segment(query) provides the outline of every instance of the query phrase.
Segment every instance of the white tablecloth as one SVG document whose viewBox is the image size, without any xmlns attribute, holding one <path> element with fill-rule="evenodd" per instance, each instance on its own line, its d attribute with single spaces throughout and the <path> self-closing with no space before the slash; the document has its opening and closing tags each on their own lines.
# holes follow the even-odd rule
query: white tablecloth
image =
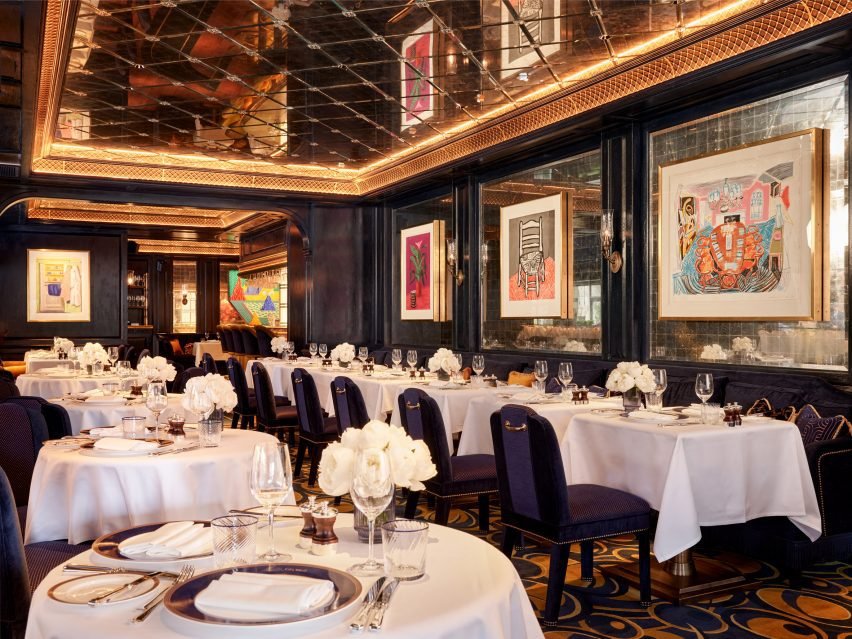
<svg viewBox="0 0 852 639">
<path fill-rule="evenodd" d="M 254 445 L 263 441 L 277 441 L 273 436 L 256 432 L 224 429 L 220 447 L 200 449 L 171 455 L 127 457 L 97 457 L 85 455 L 80 452 L 46 447 L 41 450 L 34 470 L 30 493 L 25 539 L 26 543 L 67 538 L 71 544 L 91 540 L 107 532 L 144 524 L 171 520 L 208 519 L 225 513 L 232 508 L 242 508 L 255 503 L 248 486 Z"/>
<path fill-rule="evenodd" d="M 195 356 L 195 366 L 200 366 L 204 353 L 210 353 L 214 360 L 226 360 L 220 340 L 207 340 L 207 341 L 194 342 L 193 352 Z"/>
<path fill-rule="evenodd" d="M 25 373 L 32 373 L 43 368 L 54 367 L 58 366 L 61 361 L 67 361 L 58 359 L 54 354 L 49 351 L 39 350 L 41 351 L 30 351 L 26 352 L 24 357 L 25 365 Z"/>
<path fill-rule="evenodd" d="M 91 403 L 87 401 L 65 400 L 56 402 L 65 408 L 69 415 L 73 432 L 78 435 L 82 428 L 104 427 L 121 425 L 121 418 L 129 416 L 144 416 L 148 425 L 153 427 L 154 421 L 153 413 L 146 407 L 144 397 L 137 400 L 130 400 L 127 405 L 110 405 Z M 181 404 L 183 394 L 169 394 L 168 399 L 168 407 L 160 414 L 159 421 L 163 429 L 169 417 L 177 411 L 183 414 L 187 423 L 195 423 L 199 420 L 197 415 L 183 408 Z"/>
<path fill-rule="evenodd" d="M 653 546 L 657 559 L 663 561 L 694 545 L 702 537 L 699 526 L 734 524 L 765 516 L 786 516 L 813 540 L 820 535 L 821 523 L 816 496 L 800 434 L 794 424 L 778 421 L 732 428 L 722 425 L 691 425 L 662 427 L 586 413 L 574 416 L 561 444 L 568 484 L 594 483 L 624 490 L 642 497 L 660 514 Z"/>
<path fill-rule="evenodd" d="M 16 380 L 16 384 L 21 394 L 27 396 L 36 396 L 49 400 L 61 397 L 68 393 L 78 393 L 99 387 L 106 382 L 120 382 L 119 377 L 107 374 L 98 376 L 76 375 L 69 372 L 46 373 L 42 371 L 35 374 L 28 374 L 20 375 Z"/>
<path fill-rule="evenodd" d="M 467 533 L 430 524 L 426 579 L 399 585 L 385 617 L 381 635 L 385 639 L 543 639 L 543 635 L 521 581 L 511 562 L 495 548 Z M 139 612 L 135 603 L 96 607 L 65 605 L 49 599 L 46 594 L 52 586 L 75 575 L 62 575 L 61 567 L 51 571 L 32 596 L 26 639 L 101 639 L 156 637 L 160 639 L 178 639 L 189 636 L 207 636 L 204 631 L 197 635 L 181 634 L 170 627 L 171 614 L 161 606 L 144 623 L 131 624 L 128 619 Z M 340 539 L 338 554 L 320 558 L 295 547 L 301 522 L 296 521 L 276 528 L 276 543 L 294 556 L 294 562 L 324 565 L 344 570 L 353 563 L 366 557 L 367 545 L 357 542 L 350 515 L 339 515 L 334 531 Z M 280 637 L 292 635 L 275 626 L 258 633 L 218 627 L 216 635 L 241 639 L 248 636 Z M 315 639 L 350 637 L 348 618 L 332 628 L 313 632 L 306 631 L 298 635 Z M 88 551 L 73 559 L 73 563 L 89 563 L 98 559 Z M 265 548 L 266 530 L 258 533 L 260 552 Z M 366 577 L 362 582 L 366 589 L 374 580 Z M 210 565 L 197 568 L 196 574 L 208 569 Z M 381 557 L 381 546 L 377 546 L 376 553 Z M 353 618 L 357 611 L 356 606 L 351 609 Z"/>
</svg>

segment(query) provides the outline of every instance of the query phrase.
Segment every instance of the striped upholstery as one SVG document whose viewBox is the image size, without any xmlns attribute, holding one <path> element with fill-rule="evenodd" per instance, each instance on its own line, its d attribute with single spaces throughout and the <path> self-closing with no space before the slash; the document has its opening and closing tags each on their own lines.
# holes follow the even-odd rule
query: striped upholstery
<svg viewBox="0 0 852 639">
<path fill-rule="evenodd" d="M 68 561 L 77 555 L 91 548 L 91 544 L 82 544 L 72 545 L 63 540 L 27 544 L 24 549 L 31 588 L 33 592 L 48 573 L 57 566 Z"/>
<path fill-rule="evenodd" d="M 66 436 L 71 436 L 73 433 L 69 415 L 65 407 L 58 404 L 51 403 L 41 397 L 29 396 L 19 396 L 6 399 L 5 402 L 19 405 L 31 411 L 40 412 L 46 423 L 49 439 L 60 439 Z"/>
<path fill-rule="evenodd" d="M 23 407 L 8 402 L 0 404 L 0 425 L 3 435 L 0 439 L 0 466 L 7 474 L 16 502 L 23 507 L 28 503 L 30 484 L 37 456 L 43 442 L 48 439 L 47 426 L 40 412 L 30 411 Z"/>
<path fill-rule="evenodd" d="M 0 621 L 0 637 L 14 639 L 23 639 L 25 631 L 30 602 L 31 591 L 21 534 L 13 491 L 5 473 L 0 468 L 0 552 L 2 556 L 0 563 Z M 22 410 L 20 407 L 12 407 Z"/>
</svg>

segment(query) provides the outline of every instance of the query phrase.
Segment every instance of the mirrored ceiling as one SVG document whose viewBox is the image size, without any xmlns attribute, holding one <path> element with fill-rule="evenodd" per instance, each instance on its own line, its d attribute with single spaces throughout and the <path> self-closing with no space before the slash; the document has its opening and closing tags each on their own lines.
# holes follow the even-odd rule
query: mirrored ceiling
<svg viewBox="0 0 852 639">
<path fill-rule="evenodd" d="M 760 4 L 759 0 L 83 0 L 75 17 L 72 42 L 53 126 L 47 132 L 49 156 L 221 171 L 234 171 L 352 180 L 414 153 L 435 148 L 476 127 L 602 73 Z"/>
</svg>

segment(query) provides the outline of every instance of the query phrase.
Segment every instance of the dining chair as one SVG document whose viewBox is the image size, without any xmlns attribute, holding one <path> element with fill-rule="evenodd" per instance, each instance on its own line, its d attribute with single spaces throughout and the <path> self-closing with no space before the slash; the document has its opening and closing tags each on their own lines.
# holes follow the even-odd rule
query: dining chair
<svg viewBox="0 0 852 639">
<path fill-rule="evenodd" d="M 229 357 L 227 361 L 228 376 L 237 397 L 237 403 L 233 411 L 233 416 L 231 428 L 237 428 L 248 429 L 253 427 L 257 410 L 256 401 L 253 394 L 248 387 L 245 373 L 239 361 L 234 357 Z"/>
<path fill-rule="evenodd" d="M 5 378 L 0 378 L 0 400 L 2 400 L 13 397 L 19 396 L 20 392 L 15 383 L 14 378 L 11 380 Z"/>
<path fill-rule="evenodd" d="M 310 453 L 311 465 L 308 478 L 308 485 L 313 486 L 316 482 L 321 454 L 328 444 L 336 440 L 339 435 L 337 420 L 333 417 L 325 417 L 321 408 L 315 383 L 312 376 L 303 368 L 295 368 L 291 374 L 295 405 L 298 413 L 299 429 L 300 436 L 294 471 L 296 475 L 300 475 L 306 453 Z"/>
<path fill-rule="evenodd" d="M 169 392 L 178 393 L 183 393 L 185 390 L 187 382 L 194 377 L 201 377 L 207 374 L 206 371 L 199 367 L 190 367 L 176 375 L 175 379 Z"/>
<path fill-rule="evenodd" d="M 136 362 L 138 358 L 136 353 L 136 349 L 133 345 L 128 345 L 124 351 L 123 355 L 120 359 L 123 361 L 127 361 L 132 363 Z"/>
<path fill-rule="evenodd" d="M 650 606 L 650 506 L 644 499 L 621 490 L 593 484 L 567 485 L 559 444 L 551 423 L 525 406 L 508 404 L 492 414 L 490 423 L 500 490 L 501 518 L 504 528 L 501 549 L 509 558 L 521 534 L 551 543 L 548 581 L 543 624 L 553 626 L 558 618 L 571 544 L 579 542 L 581 550 L 581 578 L 589 582 L 593 577 L 593 553 L 595 540 L 626 534 L 636 534 L 639 550 L 640 599 L 642 606 Z"/>
<path fill-rule="evenodd" d="M 258 353 L 260 357 L 273 357 L 275 354 L 272 349 L 271 343 L 275 335 L 271 330 L 263 326 L 257 326 L 255 329 L 258 347 Z"/>
<path fill-rule="evenodd" d="M 268 372 L 261 362 L 255 362 L 252 369 L 252 374 L 256 403 L 257 430 L 264 432 L 273 431 L 281 440 L 283 432 L 287 431 L 289 443 L 291 447 L 295 445 L 295 431 L 299 428 L 298 414 L 295 406 L 277 406 L 271 381 Z"/>
<path fill-rule="evenodd" d="M 49 402 L 43 398 L 35 396 L 19 396 L 8 398 L 2 401 L 5 403 L 10 403 L 19 405 L 31 411 L 40 412 L 45 421 L 48 432 L 48 439 L 60 439 L 67 436 L 72 436 L 73 432 L 69 415 L 64 406 L 54 403 Z"/>
<path fill-rule="evenodd" d="M 229 326 L 225 326 L 223 325 L 220 331 L 221 339 L 223 346 L 224 351 L 230 353 L 236 352 L 234 344 L 233 329 Z"/>
<path fill-rule="evenodd" d="M 0 467 L 7 473 L 18 508 L 22 527 L 26 520 L 26 509 L 29 498 L 31 480 L 38 455 L 44 441 L 49 439 L 47 425 L 40 411 L 29 410 L 22 406 L 8 402 L 0 403 L 0 422 L 3 426 L 3 436 L 0 440 Z"/>
<path fill-rule="evenodd" d="M 540 285 L 545 279 L 545 258 L 543 250 L 542 231 L 542 217 L 519 222 L 519 232 L 518 239 L 519 247 L 517 281 L 517 286 L 523 288 L 525 297 L 532 290 L 538 298 L 540 291 Z"/>
<path fill-rule="evenodd" d="M 141 350 L 135 362 L 135 368 L 137 368 L 138 370 L 139 362 L 145 357 L 151 357 L 151 353 L 149 349 L 146 348 Z"/>
<path fill-rule="evenodd" d="M 349 378 L 343 376 L 337 376 L 331 383 L 331 390 L 334 406 L 335 415 L 339 432 L 342 436 L 343 431 L 350 427 L 361 428 L 368 422 L 369 418 L 360 388 Z"/>
<path fill-rule="evenodd" d="M 242 332 L 247 327 L 240 325 L 232 325 L 231 330 L 233 352 L 239 355 L 247 354 L 246 352 L 242 336 Z"/>
<path fill-rule="evenodd" d="M 244 353 L 248 355 L 259 355 L 259 348 L 257 335 L 254 329 L 249 326 L 243 326 L 240 332 L 244 348 Z"/>
<path fill-rule="evenodd" d="M 217 374 L 217 367 L 216 362 L 210 353 L 205 352 L 202 356 L 201 361 L 201 369 L 207 374 Z"/>
<path fill-rule="evenodd" d="M 447 526 L 453 498 L 476 495 L 479 503 L 479 530 L 487 532 L 489 528 L 489 505 L 490 495 L 498 493 L 497 475 L 494 455 L 476 454 L 451 456 L 445 426 L 437 402 L 421 389 L 409 388 L 398 396 L 399 410 L 403 426 L 411 437 L 425 441 L 438 471 L 436 476 L 424 482 L 426 493 L 436 498 L 435 522 Z M 410 490 L 404 515 L 410 519 L 415 516 L 420 493 Z"/>
</svg>

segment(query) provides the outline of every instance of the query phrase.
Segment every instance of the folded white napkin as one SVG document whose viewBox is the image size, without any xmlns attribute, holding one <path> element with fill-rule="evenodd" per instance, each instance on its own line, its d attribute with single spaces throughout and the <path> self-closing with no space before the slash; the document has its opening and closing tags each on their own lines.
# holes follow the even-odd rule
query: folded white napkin
<svg viewBox="0 0 852 639">
<path fill-rule="evenodd" d="M 121 542 L 118 547 L 121 554 L 127 556 L 140 556 L 162 558 L 178 558 L 212 553 L 213 549 L 212 529 L 201 524 L 197 524 L 191 521 L 181 521 L 168 523 L 153 531 L 131 537 Z"/>
<path fill-rule="evenodd" d="M 690 407 L 684 408 L 681 412 L 686 415 L 691 416 L 700 416 L 702 413 L 702 405 L 693 403 Z M 718 410 L 720 414 L 724 415 L 724 412 L 720 407 Z"/>
<path fill-rule="evenodd" d="M 433 380 L 428 383 L 429 388 L 430 387 L 439 388 L 444 388 L 449 386 L 451 382 L 445 381 Z"/>
<path fill-rule="evenodd" d="M 99 450 L 122 451 L 133 451 L 154 450 L 159 446 L 156 442 L 150 442 L 142 440 L 138 440 L 114 438 L 104 438 L 97 440 L 94 444 L 94 448 Z"/>
<path fill-rule="evenodd" d="M 82 392 L 77 395 L 80 397 L 105 397 L 104 391 L 100 388 L 94 388 L 89 390 Z"/>
<path fill-rule="evenodd" d="M 96 437 L 122 437 L 124 433 L 123 428 L 119 427 L 100 427 L 98 428 L 93 428 L 89 430 L 89 435 Z"/>
<path fill-rule="evenodd" d="M 525 402 L 543 398 L 545 396 L 541 393 L 536 391 L 520 391 L 522 392 L 517 392 L 512 395 L 512 399 L 521 402 Z"/>
<path fill-rule="evenodd" d="M 195 604 L 198 609 L 205 613 L 227 616 L 227 611 L 234 611 L 275 614 L 301 614 L 329 601 L 334 592 L 334 584 L 330 581 L 292 575 L 273 575 L 237 572 L 224 575 L 213 582 L 196 596 Z"/>
<path fill-rule="evenodd" d="M 671 422 L 676 421 L 677 417 L 673 415 L 664 413 L 660 413 L 642 409 L 631 411 L 628 418 L 642 421 L 665 422 Z"/>
<path fill-rule="evenodd" d="M 50 351 L 44 350 L 35 350 L 27 352 L 25 359 L 52 359 L 56 358 L 56 355 Z"/>
</svg>

